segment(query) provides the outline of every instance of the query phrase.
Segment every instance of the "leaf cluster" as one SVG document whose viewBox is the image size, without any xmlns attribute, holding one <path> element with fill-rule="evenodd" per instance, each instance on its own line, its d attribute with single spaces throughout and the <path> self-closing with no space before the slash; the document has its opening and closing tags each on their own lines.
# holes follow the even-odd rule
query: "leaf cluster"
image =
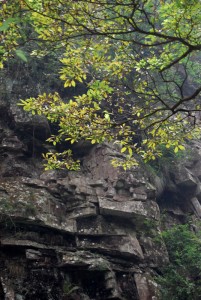
<svg viewBox="0 0 201 300">
<path fill-rule="evenodd" d="M 199 116 L 201 87 L 198 77 L 198 65 L 195 60 L 199 56 L 197 52 L 201 50 L 200 35 L 200 16 L 198 12 L 201 7 L 200 0 L 186 1 L 175 0 L 171 1 L 146 0 L 140 1 L 107 1 L 91 0 L 85 1 L 25 0 L 8 1 L 1 5 L 2 15 L 0 22 L 0 31 L 2 35 L 0 49 L 2 53 L 1 68 L 6 59 L 16 55 L 26 63 L 27 58 L 22 49 L 22 45 L 34 42 L 30 57 L 36 56 L 42 57 L 51 52 L 61 53 L 56 59 L 61 66 L 59 73 L 60 78 L 66 88 L 77 88 L 78 84 L 82 84 L 87 91 L 69 99 L 62 99 L 56 90 L 53 94 L 45 93 L 34 98 L 22 100 L 20 105 L 33 114 L 44 114 L 50 122 L 55 122 L 59 124 L 59 133 L 48 140 L 55 145 L 63 141 L 68 141 L 72 144 L 81 140 L 91 141 L 92 144 L 110 141 L 120 145 L 125 156 L 124 168 L 136 163 L 133 154 L 138 154 L 146 161 L 153 160 L 162 155 L 160 147 L 173 148 L 175 153 L 184 149 L 185 140 L 200 136 Z M 119 165 L 120 161 L 113 164 Z"/>
</svg>

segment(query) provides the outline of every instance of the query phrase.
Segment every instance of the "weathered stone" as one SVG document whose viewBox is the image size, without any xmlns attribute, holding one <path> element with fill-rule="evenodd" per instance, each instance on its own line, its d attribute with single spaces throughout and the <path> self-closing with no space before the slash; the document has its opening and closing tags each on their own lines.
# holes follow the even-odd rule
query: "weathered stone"
<svg viewBox="0 0 201 300">
<path fill-rule="evenodd" d="M 125 193 L 125 195 L 117 194 L 114 195 L 113 199 L 110 200 L 116 202 L 120 202 L 131 201 L 132 199 L 133 198 L 129 195 L 128 194 L 128 193 Z M 106 197 L 102 197 L 104 196 L 100 197 L 102 198 L 109 199 Z M 110 196 L 109 198 L 111 198 Z"/>
<path fill-rule="evenodd" d="M 128 233 L 133 231 L 133 228 L 129 227 L 126 223 L 124 226 L 116 221 L 109 219 L 105 219 L 103 216 L 99 215 L 98 216 L 86 218 L 81 218 L 77 220 L 77 232 L 81 235 L 107 236 L 113 236 L 117 235 L 121 236 L 124 235 L 124 237 Z"/>
<path fill-rule="evenodd" d="M 116 195 L 116 191 L 115 188 L 111 187 L 109 187 L 105 194 L 106 197 L 108 198 L 112 198 Z"/>
<path fill-rule="evenodd" d="M 39 260 L 41 258 L 42 254 L 40 251 L 32 249 L 27 249 L 26 252 L 26 258 L 29 260 Z"/>
<path fill-rule="evenodd" d="M 74 252 L 70 252 L 64 253 L 62 255 L 62 259 L 60 265 L 60 267 L 67 267 L 71 266 L 78 267 L 88 267 L 86 268 L 92 271 L 93 270 L 104 271 L 108 271 L 110 268 L 109 262 L 105 259 L 86 251 L 78 251 Z"/>
<path fill-rule="evenodd" d="M 130 197 L 130 192 L 126 189 L 118 189 L 117 193 L 118 193 L 119 196 L 124 197 L 124 199 Z"/>
<path fill-rule="evenodd" d="M 67 213 L 68 218 L 73 219 L 81 218 L 86 217 L 94 216 L 97 215 L 97 207 L 91 203 L 88 206 L 87 204 L 85 205 L 79 206 L 76 208 L 72 210 L 74 211 L 68 212 Z"/>
<path fill-rule="evenodd" d="M 86 178 L 84 177 L 79 177 L 81 176 L 77 177 L 76 177 L 68 179 L 67 180 L 68 185 L 76 187 L 85 186 L 87 185 L 86 180 Z"/>
<path fill-rule="evenodd" d="M 138 201 L 131 201 L 119 202 L 104 198 L 99 197 L 99 201 L 100 211 L 102 215 L 112 215 L 127 218 L 143 217 L 144 218 L 151 218 L 159 220 L 160 215 L 158 206 L 155 202 L 151 201 L 150 201 L 148 205 L 146 202 Z"/>
<path fill-rule="evenodd" d="M 1 239 L 1 245 L 4 246 L 13 246 L 24 247 L 28 247 L 28 248 L 32 247 L 40 249 L 48 249 L 48 246 L 31 241 L 27 240 L 19 240 L 12 238 L 4 238 L 6 239 Z"/>
<path fill-rule="evenodd" d="M 118 180 L 115 184 L 114 188 L 115 187 L 117 189 L 122 189 L 126 187 L 125 181 L 121 180 Z"/>
<path fill-rule="evenodd" d="M 21 180 L 21 182 L 29 186 L 39 188 L 46 188 L 46 186 L 45 182 L 39 179 L 33 178 L 29 178 L 23 177 Z"/>
<path fill-rule="evenodd" d="M 198 177 L 199 180 L 201 180 L 201 164 L 200 157 L 197 159 L 199 159 L 196 163 L 196 165 L 195 163 L 192 170 L 194 175 Z M 201 152 L 200 153 L 201 155 Z"/>
<path fill-rule="evenodd" d="M 142 300 L 147 300 L 151 299 L 151 297 L 150 293 L 149 288 L 146 277 L 145 277 L 140 274 L 135 274 L 135 280 L 139 296 L 139 299 Z"/>
<path fill-rule="evenodd" d="M 156 187 L 154 187 L 151 183 L 147 182 L 146 187 L 146 193 L 148 198 L 151 199 L 155 199 L 156 197 Z"/>
<path fill-rule="evenodd" d="M 15 293 L 12 286 L 11 282 L 8 281 L 10 280 L 4 279 L 2 276 L 1 278 L 1 282 L 3 289 L 5 300 L 15 300 Z"/>
<path fill-rule="evenodd" d="M 102 187 L 96 187 L 95 192 L 97 196 L 102 196 L 106 193 L 105 192 Z"/>
<path fill-rule="evenodd" d="M 180 216 L 185 216 L 185 212 L 177 205 L 178 206 L 175 206 L 171 207 L 173 206 L 166 207 L 166 211 L 168 212 L 172 212 L 170 213 L 172 214 L 179 217 Z"/>
<path fill-rule="evenodd" d="M 147 195 L 145 194 L 139 194 L 133 193 L 132 195 L 132 199 L 142 201 L 146 201 L 147 199 Z"/>
<path fill-rule="evenodd" d="M 75 193 L 80 194 L 88 195 L 93 196 L 97 195 L 96 194 L 94 190 L 94 189 L 89 186 L 85 185 L 81 186 L 83 185 L 78 185 L 75 190 Z"/>
<path fill-rule="evenodd" d="M 193 204 L 193 208 L 194 210 L 196 215 L 201 218 L 201 205 L 196 197 L 193 197 L 191 200 L 192 206 Z"/>
<path fill-rule="evenodd" d="M 140 244 L 142 247 L 144 251 L 143 252 L 144 257 L 148 264 L 153 267 L 160 267 L 167 264 L 169 261 L 168 255 L 164 242 L 162 238 L 159 234 L 155 234 L 155 238 L 152 238 L 148 236 L 141 236 L 139 240 Z"/>
<path fill-rule="evenodd" d="M 110 271 L 105 274 L 105 278 L 106 284 L 105 283 L 106 289 L 110 290 L 110 299 L 121 299 L 121 295 L 116 279 L 115 273 Z"/>
<path fill-rule="evenodd" d="M 107 185 L 106 181 L 104 180 L 98 179 L 100 180 L 92 181 L 93 180 L 88 181 L 88 184 L 93 187 L 106 187 Z"/>
<path fill-rule="evenodd" d="M 76 229 L 74 221 L 66 219 L 66 213 L 63 207 L 62 203 L 58 202 L 58 200 L 48 193 L 45 189 L 41 188 L 36 188 L 23 184 L 21 181 L 12 178 L 2 180 L 0 184 L 0 189 L 5 192 L 0 193 L 0 212 L 3 214 L 7 213 L 15 219 L 16 217 L 26 220 L 31 220 L 36 223 L 40 223 L 50 227 L 65 230 L 68 232 L 75 232 Z"/>
<path fill-rule="evenodd" d="M 149 278 L 150 276 L 145 273 L 146 274 L 135 274 L 135 280 L 139 297 L 139 300 L 159 300 L 159 296 L 157 292 L 157 285 L 154 281 Z"/>
<path fill-rule="evenodd" d="M 11 136 L 4 138 L 1 143 L 1 147 L 5 152 L 5 150 L 8 151 L 12 151 L 16 152 L 23 151 L 27 150 L 26 146 L 19 140 L 17 136 Z"/>
<path fill-rule="evenodd" d="M 198 183 L 197 186 L 196 190 L 195 195 L 200 202 L 201 202 L 201 183 Z"/>
<path fill-rule="evenodd" d="M 196 187 L 197 185 L 196 179 L 195 178 L 190 171 L 186 168 L 178 168 L 177 172 L 175 174 L 175 181 L 178 186 L 182 188 L 183 187 L 187 188 Z"/>
<path fill-rule="evenodd" d="M 92 204 L 96 203 L 97 205 L 98 201 L 98 197 L 96 196 L 86 196 L 86 202 L 90 203 L 94 203 Z"/>
<path fill-rule="evenodd" d="M 122 257 L 126 256 L 133 257 L 140 259 L 140 260 L 144 258 L 143 255 L 142 250 L 136 237 L 126 236 L 120 236 L 100 237 L 95 239 L 87 237 L 83 237 L 79 236 L 77 242 L 77 246 L 82 249 L 84 248 L 89 249 L 96 249 L 103 252 L 110 253 L 110 255 L 121 255 Z"/>
</svg>

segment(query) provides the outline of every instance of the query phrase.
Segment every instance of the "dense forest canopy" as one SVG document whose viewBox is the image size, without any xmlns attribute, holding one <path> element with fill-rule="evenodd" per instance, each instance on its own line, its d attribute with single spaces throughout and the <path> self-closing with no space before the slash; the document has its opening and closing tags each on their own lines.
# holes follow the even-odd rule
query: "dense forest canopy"
<svg viewBox="0 0 201 300">
<path fill-rule="evenodd" d="M 25 110 L 30 111 L 34 114 L 45 115 L 50 121 L 59 125 L 58 134 L 50 137 L 48 141 L 55 145 L 63 141 L 68 141 L 72 144 L 82 140 L 89 141 L 93 144 L 108 141 L 121 145 L 121 152 L 125 154 L 125 161 L 113 161 L 114 166 L 121 164 L 125 168 L 135 164 L 134 153 L 140 155 L 145 161 L 162 156 L 162 147 L 171 148 L 175 153 L 183 149 L 187 140 L 200 136 L 201 108 L 200 100 L 201 86 L 200 62 L 201 38 L 201 0 L 166 0 L 92 0 L 86 1 L 42 0 L 2 0 L 0 4 L 1 13 L 0 20 L 0 39 L 1 68 L 6 67 L 6 61 L 10 60 L 17 56 L 26 63 L 31 61 L 34 56 L 41 60 L 50 55 L 61 65 L 59 73 L 66 89 L 75 87 L 81 84 L 84 88 L 70 99 L 62 99 L 57 90 L 52 94 L 44 93 L 36 98 L 22 99 L 21 104 Z M 78 161 L 72 161 L 72 151 L 68 149 L 61 153 L 46 153 L 49 168 L 62 167 L 74 169 L 79 167 Z"/>
</svg>

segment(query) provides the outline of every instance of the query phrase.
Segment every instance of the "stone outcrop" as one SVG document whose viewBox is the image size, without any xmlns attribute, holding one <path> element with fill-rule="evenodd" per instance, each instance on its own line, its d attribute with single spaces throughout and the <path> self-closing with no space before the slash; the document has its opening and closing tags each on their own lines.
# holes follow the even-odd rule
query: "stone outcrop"
<svg viewBox="0 0 201 300">
<path fill-rule="evenodd" d="M 110 163 L 112 149 L 107 145 L 100 147 L 94 147 L 88 155 L 83 158 L 81 172 L 44 171 L 36 167 L 39 163 L 36 158 L 29 158 L 20 174 L 10 172 L 15 172 L 16 157 L 26 158 L 24 147 L 17 137 L 9 137 L 10 144 L 6 148 L 6 153 L 12 153 L 13 164 L 9 173 L 5 173 L 5 168 L 3 163 L 0 185 L 1 244 L 1 277 L 2 293 L 6 299 L 142 299 L 150 299 L 150 281 L 154 273 L 153 268 L 159 268 L 168 261 L 165 246 L 162 241 L 158 244 L 154 239 L 160 232 L 159 226 L 160 212 L 154 196 L 155 190 L 149 183 L 139 168 L 126 172 L 113 168 Z M 141 292 L 142 284 L 146 286 L 147 292 Z M 1 149 L 5 151 L 5 139 L 3 139 Z M 156 296 L 153 288 L 152 296 Z"/>
<path fill-rule="evenodd" d="M 151 182 L 154 184 L 159 191 L 157 199 L 161 212 L 165 210 L 167 224 L 170 221 L 167 221 L 171 219 L 173 220 L 169 223 L 173 222 L 177 223 L 178 221 L 183 222 L 187 219 L 187 215 L 190 216 L 194 216 L 199 219 L 201 216 L 201 194 L 200 189 L 201 185 L 200 168 L 201 154 L 200 150 L 201 144 L 199 141 L 193 141 L 190 146 L 186 145 L 186 150 L 184 156 L 176 160 L 166 161 L 166 164 L 161 168 L 159 176 L 154 176 L 150 177 Z"/>
</svg>

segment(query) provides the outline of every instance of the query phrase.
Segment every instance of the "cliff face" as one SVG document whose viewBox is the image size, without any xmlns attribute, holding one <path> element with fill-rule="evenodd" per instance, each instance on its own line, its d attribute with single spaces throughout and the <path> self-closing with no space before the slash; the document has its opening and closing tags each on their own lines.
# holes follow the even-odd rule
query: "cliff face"
<svg viewBox="0 0 201 300">
<path fill-rule="evenodd" d="M 164 226 L 184 222 L 187 215 L 191 214 L 193 219 L 201 218 L 201 186 L 200 182 L 201 176 L 201 143 L 194 144 L 190 160 L 183 160 L 183 164 L 173 164 L 164 168 L 161 176 L 151 175 L 141 166 L 126 172 L 111 166 L 110 158 L 121 155 L 109 145 L 90 147 L 79 145 L 76 151 L 81 157 L 82 163 L 80 172 L 56 171 L 44 171 L 40 154 L 48 149 L 45 141 L 50 131 L 47 121 L 40 117 L 31 118 L 17 107 L 17 102 L 21 95 L 26 95 L 26 89 L 29 84 L 21 83 L 21 90 L 13 79 L 6 79 L 1 81 L 0 118 L 0 224 L 1 230 L 0 243 L 0 299 L 14 300 L 59 300 L 126 299 L 141 300 L 158 299 L 158 290 L 154 278 L 160 270 L 169 260 L 165 245 L 160 235 L 162 215 Z M 18 89 L 14 88 L 14 83 Z"/>
</svg>

